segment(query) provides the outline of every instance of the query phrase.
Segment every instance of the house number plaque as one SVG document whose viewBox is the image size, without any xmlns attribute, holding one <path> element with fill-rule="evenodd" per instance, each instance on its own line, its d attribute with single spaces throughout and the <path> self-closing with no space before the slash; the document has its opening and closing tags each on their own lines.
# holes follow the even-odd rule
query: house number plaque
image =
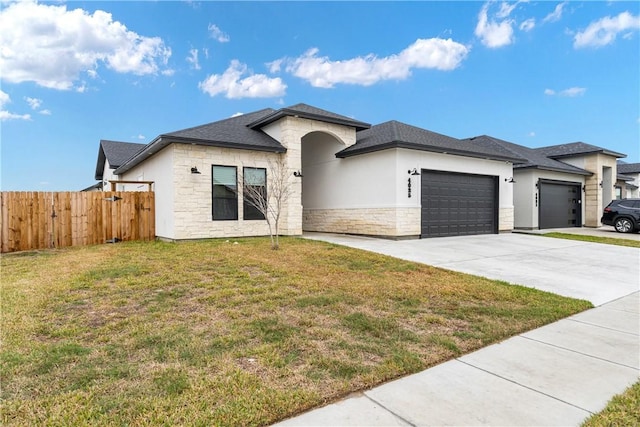
<svg viewBox="0 0 640 427">
<path fill-rule="evenodd" d="M 411 178 L 408 178 L 408 198 L 411 198 L 411 188 L 412 184 L 411 183 Z"/>
</svg>

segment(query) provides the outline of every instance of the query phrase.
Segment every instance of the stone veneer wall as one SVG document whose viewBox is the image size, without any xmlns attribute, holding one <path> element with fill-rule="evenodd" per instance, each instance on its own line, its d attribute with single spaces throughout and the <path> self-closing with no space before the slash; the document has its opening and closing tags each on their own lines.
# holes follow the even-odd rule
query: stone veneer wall
<svg viewBox="0 0 640 427">
<path fill-rule="evenodd" d="M 499 208 L 498 228 L 499 232 L 511 232 L 514 228 L 514 210 L 513 206 L 508 208 Z"/>
<path fill-rule="evenodd" d="M 175 228 L 174 235 L 165 237 L 178 240 L 188 239 L 253 236 L 262 236 L 270 234 L 265 220 L 243 220 L 242 205 L 242 193 L 238 193 L 239 213 L 239 220 L 229 220 L 213 221 L 212 216 L 212 184 L 211 169 L 212 165 L 236 166 L 239 179 L 243 167 L 260 167 L 269 169 L 269 161 L 276 161 L 279 155 L 273 153 L 183 144 L 174 144 L 174 171 L 173 175 L 175 192 L 174 205 L 174 214 Z M 195 165 L 202 174 L 191 174 L 190 169 Z M 285 229 L 282 234 L 287 234 Z"/>
<path fill-rule="evenodd" d="M 303 227 L 305 231 L 331 232 L 392 237 L 416 237 L 420 235 L 420 208 L 412 207 L 408 208 L 365 208 L 343 209 L 303 209 Z"/>
<path fill-rule="evenodd" d="M 382 208 L 338 209 L 303 209 L 303 227 L 304 231 L 343 233 L 391 237 L 418 237 L 421 233 L 421 207 L 411 207 L 407 208 Z M 499 232 L 509 232 L 513 230 L 514 218 L 514 208 L 500 208 L 499 213 Z"/>
</svg>

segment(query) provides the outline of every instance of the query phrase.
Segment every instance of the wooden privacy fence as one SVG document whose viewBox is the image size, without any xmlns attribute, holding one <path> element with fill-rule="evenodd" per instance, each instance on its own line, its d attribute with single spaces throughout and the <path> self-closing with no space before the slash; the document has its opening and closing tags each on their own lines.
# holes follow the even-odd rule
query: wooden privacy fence
<svg viewBox="0 0 640 427">
<path fill-rule="evenodd" d="M 97 244 L 133 240 L 151 240 L 155 238 L 155 198 L 153 192 L 4 192 L 0 193 L 1 216 L 0 221 L 1 253 L 27 250 Z"/>
</svg>

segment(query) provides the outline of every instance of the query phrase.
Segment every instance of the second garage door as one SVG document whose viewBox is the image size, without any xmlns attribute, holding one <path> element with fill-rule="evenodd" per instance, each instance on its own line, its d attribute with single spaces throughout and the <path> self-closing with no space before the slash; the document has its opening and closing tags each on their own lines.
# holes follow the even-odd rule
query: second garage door
<svg viewBox="0 0 640 427">
<path fill-rule="evenodd" d="M 542 229 L 571 227 L 582 227 L 581 214 L 581 198 L 582 192 L 580 183 L 575 183 L 546 180 L 541 179 L 538 184 L 540 197 L 539 208 L 539 228 Z"/>
<path fill-rule="evenodd" d="M 421 177 L 421 201 L 422 205 L 421 220 L 421 237 L 434 237 L 481 234 L 490 234 L 498 232 L 498 212 L 497 177 L 493 176 L 453 173 L 426 170 L 422 170 Z"/>
</svg>

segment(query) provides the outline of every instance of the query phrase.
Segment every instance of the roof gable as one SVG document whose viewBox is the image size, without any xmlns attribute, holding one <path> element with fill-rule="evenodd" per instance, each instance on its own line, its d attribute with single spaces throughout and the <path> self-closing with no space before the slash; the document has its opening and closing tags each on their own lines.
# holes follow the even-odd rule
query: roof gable
<svg viewBox="0 0 640 427">
<path fill-rule="evenodd" d="M 95 178 L 97 180 L 102 180 L 103 178 L 105 164 L 108 162 L 111 169 L 116 169 L 123 164 L 146 146 L 145 144 L 124 142 L 107 140 L 101 140 L 99 146 L 98 160 L 96 165 Z"/>
<path fill-rule="evenodd" d="M 582 175 L 592 175 L 592 173 L 580 168 L 549 158 L 539 151 L 503 140 L 486 135 L 482 135 L 466 139 L 476 144 L 483 145 L 488 147 L 493 146 L 499 146 L 505 149 L 524 160 L 522 163 L 514 164 L 514 169 L 534 168 L 538 169 L 554 171 L 564 172 Z"/>
<path fill-rule="evenodd" d="M 357 143 L 339 152 L 335 155 L 342 158 L 392 148 L 404 148 L 435 152 L 472 157 L 514 162 L 519 162 L 523 160 L 518 156 L 499 146 L 485 146 L 478 144 L 474 144 L 466 140 L 461 140 L 400 122 L 394 120 L 373 126 L 369 129 L 357 133 Z"/>
<path fill-rule="evenodd" d="M 594 154 L 599 153 L 616 157 L 617 158 L 623 158 L 627 156 L 624 154 L 615 152 L 607 149 L 582 142 L 575 142 L 571 143 L 543 147 L 535 149 L 536 150 L 551 158 L 557 158 L 577 156 L 588 154 Z"/>
<path fill-rule="evenodd" d="M 352 119 L 346 116 L 341 115 L 301 103 L 274 111 L 270 114 L 247 125 L 253 129 L 259 129 L 284 117 L 289 116 L 299 117 L 318 121 L 337 124 L 346 126 L 353 127 L 358 131 L 370 128 L 370 124 Z"/>
</svg>

